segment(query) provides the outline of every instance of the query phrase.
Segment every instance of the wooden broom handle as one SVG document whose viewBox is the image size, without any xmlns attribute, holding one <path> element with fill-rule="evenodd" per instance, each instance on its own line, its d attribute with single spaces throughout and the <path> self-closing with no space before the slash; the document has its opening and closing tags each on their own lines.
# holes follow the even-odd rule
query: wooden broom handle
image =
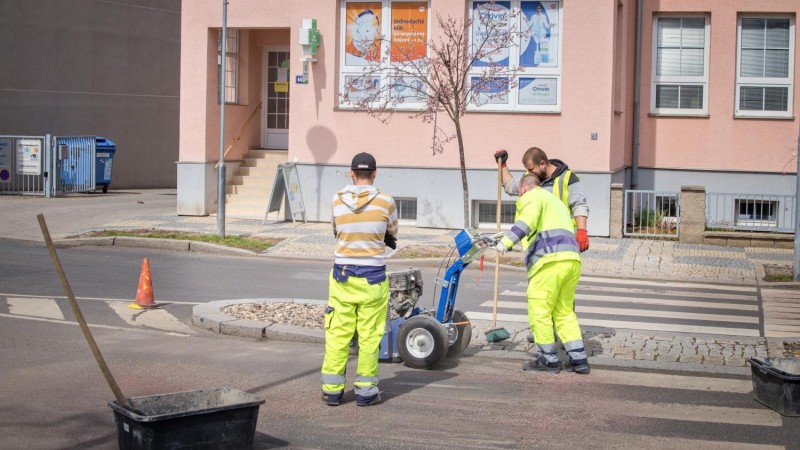
<svg viewBox="0 0 800 450">
<path fill-rule="evenodd" d="M 495 252 L 496 255 L 495 262 L 493 305 L 492 328 L 496 328 L 496 323 L 498 300 L 499 276 L 500 252 Z M 502 184 L 502 161 L 498 159 L 498 174 L 497 197 L 496 222 L 496 228 L 498 233 L 500 232 L 501 218 L 501 206 Z"/>
<path fill-rule="evenodd" d="M 43 214 L 39 213 L 37 218 L 49 252 L 52 261 L 69 301 L 72 310 L 78 321 L 84 336 L 100 368 L 116 398 L 117 402 L 120 407 L 126 407 L 126 400 L 110 371 L 95 342 L 80 310 L 57 254 L 47 227 Z"/>
</svg>

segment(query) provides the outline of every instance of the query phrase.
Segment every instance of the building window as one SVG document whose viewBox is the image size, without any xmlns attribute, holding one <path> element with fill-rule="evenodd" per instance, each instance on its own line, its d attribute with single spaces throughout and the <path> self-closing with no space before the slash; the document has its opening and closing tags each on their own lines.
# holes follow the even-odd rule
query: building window
<svg viewBox="0 0 800 450">
<path fill-rule="evenodd" d="M 470 72 L 470 82 L 474 84 L 494 65 L 507 68 L 520 67 L 513 80 L 508 77 L 498 77 L 493 82 L 483 84 L 483 92 L 477 92 L 471 110 L 484 111 L 560 112 L 561 75 L 562 1 L 525 1 L 517 0 L 488 2 L 471 0 L 469 4 L 472 17 L 471 42 L 487 42 L 484 36 L 488 20 L 502 20 L 506 17 L 514 18 L 508 22 L 509 30 L 514 33 L 518 32 L 521 42 L 506 48 L 501 48 L 477 61 Z"/>
<path fill-rule="evenodd" d="M 238 104 L 238 91 L 239 51 L 238 47 L 239 37 L 239 31 L 234 29 L 226 29 L 226 63 L 225 84 L 225 103 Z M 218 80 L 217 91 L 218 103 L 220 102 L 219 95 L 219 77 L 222 62 L 221 53 L 222 31 L 220 30 L 218 34 L 218 56 L 217 60 L 218 64 L 217 68 Z"/>
<path fill-rule="evenodd" d="M 340 53 L 343 57 L 340 61 L 340 92 L 343 98 L 342 107 L 352 107 L 358 102 L 375 94 L 382 85 L 391 83 L 393 94 L 403 98 L 398 109 L 420 109 L 426 98 L 418 93 L 423 82 L 409 77 L 395 78 L 390 77 L 392 66 L 418 62 L 427 57 L 427 45 L 429 33 L 429 1 L 384 0 L 367 2 L 361 1 L 341 1 L 341 32 Z"/>
<path fill-rule="evenodd" d="M 778 201 L 762 200 L 736 199 L 736 226 L 757 226 L 774 227 L 777 223 L 777 219 Z"/>
<path fill-rule="evenodd" d="M 702 115 L 707 114 L 708 78 L 708 62 L 709 22 L 707 17 L 701 16 L 680 17 L 666 16 L 654 17 L 653 32 L 653 56 L 651 102 L 651 114 Z"/>
<path fill-rule="evenodd" d="M 495 228 L 497 223 L 497 202 L 477 202 L 478 223 L 478 227 L 483 228 Z M 500 216 L 502 225 L 513 225 L 516 212 L 516 204 L 512 202 L 513 203 L 502 203 Z"/>
<path fill-rule="evenodd" d="M 740 17 L 738 21 L 736 90 L 735 111 L 736 116 L 775 117 L 792 117 L 793 82 L 794 26 L 794 17 Z"/>
<path fill-rule="evenodd" d="M 402 221 L 412 222 L 416 222 L 417 218 L 417 199 L 401 198 L 395 198 L 396 207 L 398 219 Z"/>
</svg>

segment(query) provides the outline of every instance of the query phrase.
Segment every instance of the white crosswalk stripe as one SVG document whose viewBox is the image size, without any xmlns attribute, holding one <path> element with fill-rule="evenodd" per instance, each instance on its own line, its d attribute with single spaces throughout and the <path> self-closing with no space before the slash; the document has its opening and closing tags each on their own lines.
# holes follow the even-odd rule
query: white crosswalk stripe
<svg viewBox="0 0 800 450">
<path fill-rule="evenodd" d="M 766 337 L 800 337 L 800 290 L 772 288 L 761 288 L 762 302 L 762 306 L 764 313 L 764 329 Z"/>
<path fill-rule="evenodd" d="M 666 282 L 647 280 L 634 280 L 586 276 L 581 278 L 575 297 L 576 309 L 581 326 L 671 332 L 681 332 L 759 337 L 762 333 L 762 320 L 759 305 L 759 292 L 757 287 L 694 283 Z M 800 327 L 794 329 L 785 314 L 800 314 L 800 291 L 796 291 L 797 297 L 792 299 L 792 292 L 774 292 L 774 302 L 764 305 L 765 319 L 769 310 L 776 315 L 768 322 L 772 333 L 795 331 L 800 336 Z M 527 323 L 526 283 L 520 281 L 514 289 L 502 291 L 499 295 L 497 321 Z M 471 320 L 492 320 L 493 300 L 488 300 L 479 306 L 478 310 L 465 312 Z"/>
<path fill-rule="evenodd" d="M 163 308 L 151 309 L 129 309 L 130 302 L 118 300 L 98 299 L 77 299 L 88 306 L 81 305 L 81 311 L 90 326 L 95 327 L 104 327 L 114 329 L 125 329 L 118 326 L 120 320 L 130 327 L 145 328 L 186 335 L 196 334 L 194 330 L 172 314 Z M 2 314 L 3 317 L 11 317 L 47 320 L 55 322 L 62 321 L 73 323 L 74 319 L 66 320 L 65 311 L 72 318 L 72 313 L 66 299 L 40 296 L 9 296 L 5 299 L 8 306 L 8 314 Z M 104 305 L 98 308 L 97 304 Z"/>
</svg>

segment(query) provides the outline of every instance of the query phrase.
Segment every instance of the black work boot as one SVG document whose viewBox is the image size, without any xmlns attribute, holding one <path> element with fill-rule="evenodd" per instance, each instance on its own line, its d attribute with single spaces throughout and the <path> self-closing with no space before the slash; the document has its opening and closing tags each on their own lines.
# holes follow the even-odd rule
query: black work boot
<svg viewBox="0 0 800 450">
<path fill-rule="evenodd" d="M 343 395 L 343 391 L 337 393 L 327 393 L 323 392 L 322 397 L 324 403 L 329 406 L 339 406 Z"/>
<path fill-rule="evenodd" d="M 590 373 L 590 368 L 588 364 L 587 360 L 575 361 L 570 360 L 569 362 L 565 364 L 564 369 L 566 371 L 584 375 Z"/>
<path fill-rule="evenodd" d="M 551 373 L 559 373 L 561 370 L 561 363 L 544 363 L 538 359 L 537 359 L 523 363 L 522 367 L 524 371 L 535 371 Z"/>
<path fill-rule="evenodd" d="M 378 393 L 373 396 L 364 398 L 358 398 L 357 396 L 356 402 L 357 406 L 369 406 L 377 404 L 381 402 L 381 398 L 380 393 Z"/>
</svg>

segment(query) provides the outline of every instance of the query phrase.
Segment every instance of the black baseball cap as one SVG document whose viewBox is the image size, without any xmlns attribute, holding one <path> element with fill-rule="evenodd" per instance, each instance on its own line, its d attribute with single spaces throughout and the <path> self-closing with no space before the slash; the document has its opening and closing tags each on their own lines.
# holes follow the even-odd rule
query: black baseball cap
<svg viewBox="0 0 800 450">
<path fill-rule="evenodd" d="M 376 160 L 370 153 L 363 152 L 354 156 L 354 157 L 351 163 L 351 170 L 376 170 Z"/>
</svg>

